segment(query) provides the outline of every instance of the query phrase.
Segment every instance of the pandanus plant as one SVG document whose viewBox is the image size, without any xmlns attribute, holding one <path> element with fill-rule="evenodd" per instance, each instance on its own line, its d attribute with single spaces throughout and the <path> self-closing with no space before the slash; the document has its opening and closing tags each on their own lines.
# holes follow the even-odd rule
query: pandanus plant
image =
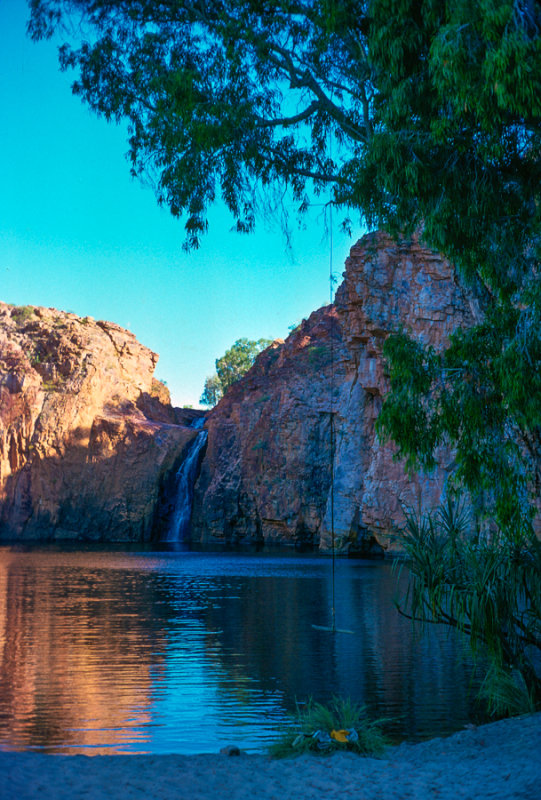
<svg viewBox="0 0 541 800">
<path fill-rule="evenodd" d="M 497 717 L 541 708 L 541 544 L 534 536 L 515 538 L 501 532 L 484 535 L 472 533 L 471 517 L 463 503 L 450 499 L 432 514 L 418 515 L 409 511 L 403 539 L 411 573 L 410 583 L 405 596 L 398 606 L 401 613 L 416 621 L 448 625 L 467 635 L 474 654 L 483 656 L 489 666 L 480 692 L 488 703 L 489 712 Z"/>
</svg>

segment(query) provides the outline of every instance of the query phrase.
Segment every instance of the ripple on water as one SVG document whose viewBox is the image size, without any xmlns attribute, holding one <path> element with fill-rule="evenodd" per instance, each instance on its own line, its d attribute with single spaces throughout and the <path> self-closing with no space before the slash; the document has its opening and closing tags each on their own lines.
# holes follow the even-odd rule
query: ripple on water
<svg viewBox="0 0 541 800">
<path fill-rule="evenodd" d="M 394 718 L 390 727 L 395 736 L 416 739 L 454 731 L 468 721 L 472 708 L 471 664 L 459 639 L 435 628 L 422 635 L 395 612 L 396 580 L 388 563 L 337 560 L 335 605 L 338 625 L 353 629 L 354 635 L 333 634 L 313 629 L 312 624 L 328 625 L 331 601 L 330 561 L 315 555 L 223 553 L 106 549 L 54 548 L 0 548 L 0 749 L 39 749 L 51 752 L 195 752 L 219 750 L 224 744 L 235 743 L 251 752 L 263 749 L 289 717 L 296 704 L 311 697 L 325 703 L 334 693 L 367 705 L 372 715 Z"/>
</svg>

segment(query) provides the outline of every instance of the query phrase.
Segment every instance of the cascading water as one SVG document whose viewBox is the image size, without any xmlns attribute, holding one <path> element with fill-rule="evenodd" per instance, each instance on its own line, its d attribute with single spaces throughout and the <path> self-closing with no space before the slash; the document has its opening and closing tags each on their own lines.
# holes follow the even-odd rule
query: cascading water
<svg viewBox="0 0 541 800">
<path fill-rule="evenodd" d="M 191 444 L 188 452 L 177 473 L 175 481 L 175 498 L 168 528 L 162 540 L 168 542 L 183 542 L 189 530 L 193 501 L 195 483 L 200 463 L 200 455 L 207 442 L 208 431 L 202 430 Z M 201 429 L 205 422 L 205 417 L 198 417 L 190 426 L 195 429 Z"/>
</svg>

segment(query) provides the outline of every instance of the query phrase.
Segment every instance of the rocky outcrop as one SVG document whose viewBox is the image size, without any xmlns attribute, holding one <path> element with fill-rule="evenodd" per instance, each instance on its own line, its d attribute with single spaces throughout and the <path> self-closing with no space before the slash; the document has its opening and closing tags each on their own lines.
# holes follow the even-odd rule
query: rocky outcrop
<svg viewBox="0 0 541 800">
<path fill-rule="evenodd" d="M 401 326 L 422 341 L 441 348 L 455 328 L 471 324 L 480 314 L 475 302 L 460 284 L 450 264 L 415 239 L 397 242 L 382 232 L 366 236 L 352 248 L 334 305 L 318 310 L 283 342 L 277 341 L 260 355 L 249 373 L 230 389 L 208 418 L 209 443 L 195 495 L 193 534 L 204 541 L 270 540 L 316 544 L 327 550 L 333 528 L 338 547 L 366 552 L 394 548 L 393 537 L 403 522 L 403 505 L 429 507 L 438 505 L 450 465 L 450 454 L 440 453 L 439 464 L 432 474 L 406 477 L 402 464 L 393 461 L 393 446 L 381 443 L 375 435 L 375 423 L 387 385 L 381 351 L 386 337 Z"/>
<path fill-rule="evenodd" d="M 430 474 L 418 474 L 407 478 L 403 463 L 394 460 L 395 451 L 391 443 L 381 444 L 375 432 L 375 422 L 388 387 L 382 355 L 383 343 L 389 334 L 402 328 L 420 342 L 440 350 L 448 341 L 450 334 L 459 327 L 469 326 L 481 317 L 477 303 L 461 284 L 452 266 L 440 255 L 422 246 L 417 239 L 397 241 L 382 232 L 365 237 L 353 247 L 347 260 L 343 283 L 337 292 L 335 303 L 349 354 L 351 380 L 363 398 L 362 421 L 354 411 L 358 405 L 351 395 L 343 394 L 342 414 L 344 434 L 336 455 L 335 527 L 343 538 L 349 529 L 354 540 L 374 537 L 385 548 L 397 547 L 394 535 L 404 523 L 403 507 L 429 509 L 438 506 L 453 459 L 447 451 L 439 452 L 438 467 Z M 359 471 L 353 476 L 348 457 L 348 444 L 358 431 L 363 433 L 363 456 Z M 329 515 L 327 511 L 322 530 L 324 541 L 328 543 Z M 358 424 L 348 427 L 348 421 L 356 419 Z"/>
<path fill-rule="evenodd" d="M 331 468 L 329 448 L 331 399 L 330 386 L 335 385 L 337 393 L 347 379 L 345 367 L 347 353 L 344 347 L 340 323 L 334 308 L 330 306 L 312 314 L 285 342 L 276 341 L 260 355 L 247 375 L 231 387 L 207 420 L 208 446 L 196 490 L 192 532 L 204 541 L 216 539 L 236 542 L 242 540 L 311 542 L 320 527 L 330 486 Z"/>
<path fill-rule="evenodd" d="M 152 377 L 158 356 L 138 343 L 134 335 L 116 325 L 50 309 L 28 306 L 18 308 L 0 303 L 0 537 L 4 539 L 46 538 L 51 539 L 74 538 L 134 541 L 147 540 L 159 523 L 156 517 L 162 487 L 196 433 L 188 427 L 191 421 L 170 406 L 167 390 Z"/>
</svg>

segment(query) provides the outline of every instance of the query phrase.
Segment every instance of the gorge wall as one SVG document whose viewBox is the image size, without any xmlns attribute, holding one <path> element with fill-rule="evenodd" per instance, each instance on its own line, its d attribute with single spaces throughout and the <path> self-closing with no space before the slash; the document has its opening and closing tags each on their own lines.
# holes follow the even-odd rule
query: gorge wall
<svg viewBox="0 0 541 800">
<path fill-rule="evenodd" d="M 388 334 L 402 326 L 419 339 L 438 348 L 458 326 L 470 325 L 480 314 L 471 296 L 463 289 L 449 263 L 414 239 L 396 242 L 382 232 L 366 236 L 352 248 L 334 304 L 318 309 L 283 341 L 277 340 L 259 356 L 251 370 L 231 388 L 207 417 L 208 444 L 194 493 L 191 534 L 193 542 L 284 542 L 329 548 L 332 517 L 338 548 L 370 553 L 398 547 L 393 538 L 403 522 L 402 506 L 429 508 L 438 505 L 450 466 L 450 456 L 442 451 L 433 474 L 405 477 L 402 465 L 393 460 L 393 446 L 382 444 L 375 435 L 375 423 L 387 386 L 381 350 Z M 173 479 L 199 430 L 190 426 L 203 412 L 171 408 L 166 388 L 152 377 L 158 357 L 119 326 L 50 309 L 0 305 L 0 539 L 73 538 L 119 541 L 144 541 L 164 534 L 173 505 Z M 331 444 L 331 417 L 335 437 Z"/>
<path fill-rule="evenodd" d="M 413 239 L 396 242 L 384 233 L 368 234 L 351 249 L 342 283 L 333 304 L 315 312 L 283 342 L 277 341 L 260 355 L 247 375 L 232 387 L 208 417 L 209 442 L 195 494 L 192 534 L 202 541 L 283 541 L 314 544 L 328 550 L 331 532 L 331 501 L 334 505 L 334 530 L 338 547 L 363 553 L 398 547 L 394 537 L 404 520 L 402 506 L 432 508 L 439 503 L 452 458 L 441 451 L 437 469 L 430 475 L 405 476 L 402 464 L 393 461 L 393 446 L 381 443 L 375 435 L 375 423 L 387 385 L 381 351 L 387 335 L 402 326 L 418 339 L 437 348 L 443 346 L 452 331 L 479 318 L 479 308 L 460 283 L 448 262 Z M 334 419 L 335 439 L 331 456 L 331 413 Z M 334 474 L 334 492 L 331 498 L 331 470 Z"/>
<path fill-rule="evenodd" d="M 130 332 L 112 324 L 40 307 L 15 307 L 0 303 L 0 539 L 44 538 L 49 539 L 77 538 L 101 540 L 135 541 L 148 540 L 159 521 L 160 494 L 172 470 L 178 465 L 189 442 L 197 434 L 188 426 L 195 412 L 176 412 L 171 408 L 166 388 L 152 377 L 158 356 L 140 344 Z"/>
</svg>

